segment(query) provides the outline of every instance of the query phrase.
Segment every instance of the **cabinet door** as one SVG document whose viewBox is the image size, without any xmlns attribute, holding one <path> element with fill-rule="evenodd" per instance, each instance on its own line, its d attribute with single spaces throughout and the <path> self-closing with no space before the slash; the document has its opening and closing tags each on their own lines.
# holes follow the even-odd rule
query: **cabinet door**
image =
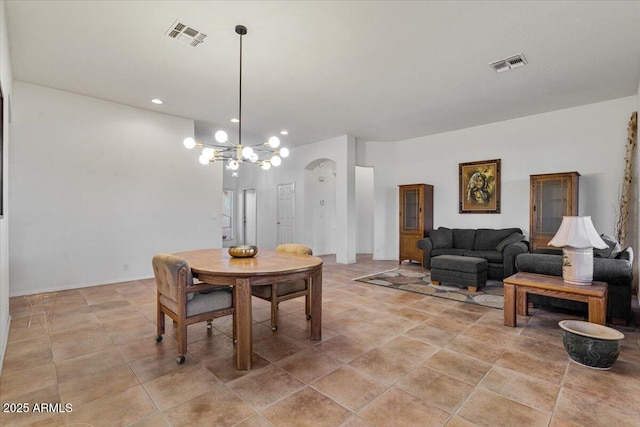
<svg viewBox="0 0 640 427">
<path fill-rule="evenodd" d="M 420 232 L 422 228 L 420 221 L 421 221 L 421 217 L 420 188 L 405 188 L 401 190 L 401 202 L 402 206 L 401 211 L 402 215 L 401 220 L 401 232 Z"/>
<path fill-rule="evenodd" d="M 534 206 L 534 213 L 536 220 L 536 231 L 539 235 L 543 235 L 553 237 L 559 228 L 562 221 L 562 217 L 568 213 L 568 188 L 569 182 L 565 179 L 553 179 L 549 180 L 540 181 L 538 185 L 536 204 Z"/>
<path fill-rule="evenodd" d="M 400 234 L 400 256 L 402 260 L 406 259 L 411 260 L 422 263 L 422 251 L 417 248 L 417 243 L 421 236 L 417 234 Z"/>
<path fill-rule="evenodd" d="M 532 177 L 531 188 L 532 195 L 531 200 L 531 238 L 533 250 L 546 245 L 553 237 L 561 225 L 563 216 L 577 215 L 577 173 L 568 173 L 545 176 Z"/>
</svg>

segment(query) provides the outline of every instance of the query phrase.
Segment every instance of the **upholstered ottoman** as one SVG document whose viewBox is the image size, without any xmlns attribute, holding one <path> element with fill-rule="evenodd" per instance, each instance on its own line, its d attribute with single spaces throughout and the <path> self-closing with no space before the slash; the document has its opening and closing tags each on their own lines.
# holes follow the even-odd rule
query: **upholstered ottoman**
<svg viewBox="0 0 640 427">
<path fill-rule="evenodd" d="M 431 277 L 432 283 L 435 287 L 441 282 L 448 282 L 467 286 L 469 292 L 476 292 L 478 288 L 482 287 L 486 284 L 488 263 L 486 259 L 481 258 L 453 255 L 441 255 L 431 259 Z"/>
</svg>

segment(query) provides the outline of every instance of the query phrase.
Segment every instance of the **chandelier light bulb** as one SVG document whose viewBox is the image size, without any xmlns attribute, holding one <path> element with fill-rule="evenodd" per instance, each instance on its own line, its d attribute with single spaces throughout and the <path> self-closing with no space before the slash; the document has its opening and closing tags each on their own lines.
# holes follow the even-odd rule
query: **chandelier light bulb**
<svg viewBox="0 0 640 427">
<path fill-rule="evenodd" d="M 188 149 L 192 149 L 196 146 L 196 142 L 193 138 L 189 137 L 188 137 L 184 139 L 183 143 L 184 147 Z"/>
<path fill-rule="evenodd" d="M 215 138 L 217 142 L 222 143 L 227 142 L 228 140 L 228 136 L 226 132 L 222 130 L 220 130 L 215 133 Z"/>
<path fill-rule="evenodd" d="M 204 157 L 208 159 L 213 159 L 215 155 L 215 150 L 212 148 L 206 147 L 208 148 L 203 148 L 201 156 Z"/>
<path fill-rule="evenodd" d="M 242 148 L 242 155 L 244 158 L 251 159 L 251 158 L 254 153 L 253 149 L 252 148 L 247 146 L 247 147 Z"/>
<path fill-rule="evenodd" d="M 238 116 L 231 118 L 231 122 L 237 124 L 237 141 L 230 141 L 227 132 L 221 129 L 213 133 L 215 142 L 200 143 L 192 137 L 188 137 L 183 140 L 183 144 L 188 150 L 197 147 L 202 149 L 198 159 L 201 164 L 205 165 L 219 160 L 225 168 L 231 172 L 234 177 L 238 176 L 238 170 L 241 163 L 254 163 L 266 171 L 272 166 L 277 167 L 281 165 L 284 158 L 290 155 L 289 149 L 282 147 L 280 138 L 276 136 L 271 136 L 267 140 L 261 139 L 259 143 L 252 146 L 242 144 L 242 87 L 242 72 L 243 62 L 242 39 L 247 33 L 247 28 L 242 25 L 236 25 L 235 32 L 240 36 L 239 79 Z M 281 130 L 279 135 L 288 135 L 288 130 Z M 160 103 L 159 99 L 152 102 Z M 231 128 L 235 132 L 236 128 L 232 126 Z"/>
<path fill-rule="evenodd" d="M 280 139 L 278 137 L 274 136 L 273 136 L 269 138 L 268 143 L 268 144 L 270 147 L 275 149 L 275 148 L 279 147 L 280 143 Z"/>
</svg>

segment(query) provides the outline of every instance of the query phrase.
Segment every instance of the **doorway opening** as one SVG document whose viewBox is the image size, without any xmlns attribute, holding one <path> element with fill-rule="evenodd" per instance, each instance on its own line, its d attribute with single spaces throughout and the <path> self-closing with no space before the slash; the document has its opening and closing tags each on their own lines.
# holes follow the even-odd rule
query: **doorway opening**
<svg viewBox="0 0 640 427">
<path fill-rule="evenodd" d="M 253 188 L 242 190 L 242 195 L 239 200 L 240 204 L 240 209 L 239 209 L 241 217 L 240 222 L 241 224 L 240 231 L 242 235 L 241 238 L 242 244 L 247 245 L 257 245 L 257 199 L 256 190 Z"/>
</svg>

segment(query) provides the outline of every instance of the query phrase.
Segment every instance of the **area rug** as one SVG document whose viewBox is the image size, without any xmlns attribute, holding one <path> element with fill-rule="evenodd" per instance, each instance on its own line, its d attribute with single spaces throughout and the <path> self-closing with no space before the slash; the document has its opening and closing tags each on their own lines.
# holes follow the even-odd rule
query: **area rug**
<svg viewBox="0 0 640 427">
<path fill-rule="evenodd" d="M 406 291 L 428 295 L 497 309 L 503 309 L 504 305 L 503 288 L 502 282 L 491 280 L 487 281 L 486 285 L 474 293 L 468 291 L 466 287 L 447 283 L 436 286 L 432 285 L 429 271 L 422 271 L 399 268 L 395 269 L 366 276 L 357 278 L 352 280 L 364 283 L 394 288 Z"/>
</svg>

